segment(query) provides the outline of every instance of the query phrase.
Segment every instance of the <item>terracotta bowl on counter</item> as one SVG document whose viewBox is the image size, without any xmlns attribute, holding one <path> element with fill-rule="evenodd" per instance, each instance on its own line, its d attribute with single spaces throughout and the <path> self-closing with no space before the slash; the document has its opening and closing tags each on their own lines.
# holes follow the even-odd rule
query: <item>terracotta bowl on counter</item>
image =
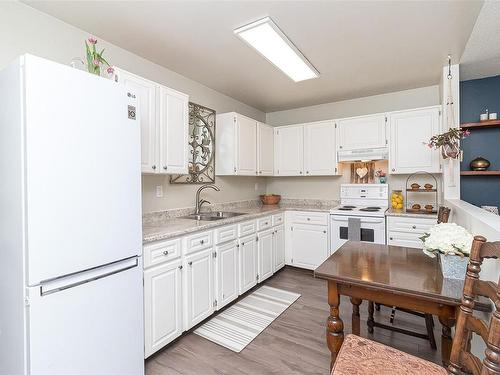
<svg viewBox="0 0 500 375">
<path fill-rule="evenodd" d="M 261 200 L 264 205 L 275 205 L 279 203 L 281 199 L 281 195 L 270 194 L 268 195 L 261 195 L 259 196 Z"/>
</svg>

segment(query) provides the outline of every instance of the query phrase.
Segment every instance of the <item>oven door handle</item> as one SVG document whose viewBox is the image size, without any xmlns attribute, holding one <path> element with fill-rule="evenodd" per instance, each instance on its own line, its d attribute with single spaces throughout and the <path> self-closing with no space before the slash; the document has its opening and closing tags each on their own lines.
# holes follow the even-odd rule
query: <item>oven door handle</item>
<svg viewBox="0 0 500 375">
<path fill-rule="evenodd" d="M 347 224 L 349 217 L 355 218 L 359 218 L 361 219 L 361 223 L 376 223 L 380 224 L 385 222 L 385 218 L 369 218 L 365 217 L 351 216 L 348 217 L 344 216 L 340 217 L 335 215 L 331 215 L 331 219 L 332 221 L 341 222 L 346 222 Z"/>
</svg>

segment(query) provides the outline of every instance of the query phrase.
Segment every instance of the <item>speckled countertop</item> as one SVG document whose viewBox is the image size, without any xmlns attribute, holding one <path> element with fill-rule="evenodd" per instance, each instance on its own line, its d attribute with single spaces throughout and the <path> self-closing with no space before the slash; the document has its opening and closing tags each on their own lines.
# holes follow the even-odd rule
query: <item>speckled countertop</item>
<svg viewBox="0 0 500 375">
<path fill-rule="evenodd" d="M 399 216 L 408 217 L 423 218 L 436 219 L 437 221 L 437 213 L 430 214 L 422 213 L 417 213 L 407 212 L 403 209 L 398 209 L 390 208 L 386 211 L 385 215 L 388 216 Z"/>
<path fill-rule="evenodd" d="M 302 200 L 293 202 L 286 202 L 280 205 L 266 206 L 255 205 L 254 207 L 237 207 L 223 209 L 227 211 L 246 213 L 243 215 L 215 221 L 198 221 L 190 219 L 184 219 L 177 217 L 167 218 L 155 221 L 149 220 L 143 223 L 143 244 L 175 237 L 199 231 L 211 229 L 225 225 L 263 217 L 268 215 L 286 211 L 304 211 L 327 212 L 339 203 L 335 201 L 311 202 Z"/>
</svg>

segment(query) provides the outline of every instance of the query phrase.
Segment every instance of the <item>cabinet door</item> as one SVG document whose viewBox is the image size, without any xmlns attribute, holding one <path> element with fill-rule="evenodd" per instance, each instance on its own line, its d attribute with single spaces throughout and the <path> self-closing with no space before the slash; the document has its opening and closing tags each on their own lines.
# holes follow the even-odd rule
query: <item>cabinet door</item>
<svg viewBox="0 0 500 375">
<path fill-rule="evenodd" d="M 274 231 L 274 241 L 273 246 L 274 260 L 273 264 L 274 268 L 274 273 L 283 267 L 284 267 L 285 263 L 285 236 L 284 225 L 279 225 L 281 226 L 276 227 Z"/>
<path fill-rule="evenodd" d="M 274 171 L 274 128 L 268 125 L 262 123 L 258 123 L 257 128 L 257 143 L 258 165 L 258 174 L 262 176 L 272 176 Z"/>
<path fill-rule="evenodd" d="M 238 114 L 236 125 L 236 166 L 238 175 L 257 175 L 257 122 L 249 118 L 239 115 Z"/>
<path fill-rule="evenodd" d="M 259 267 L 258 278 L 258 282 L 261 282 L 273 275 L 274 271 L 273 266 L 273 229 L 269 229 L 258 233 L 258 261 Z"/>
<path fill-rule="evenodd" d="M 258 263 L 257 250 L 257 245 L 255 233 L 251 235 L 247 236 L 240 239 L 239 248 L 240 279 L 240 286 L 239 284 L 240 294 L 241 294 L 247 291 L 257 284 Z"/>
<path fill-rule="evenodd" d="M 304 161 L 304 148 L 303 125 L 297 125 L 295 126 L 275 128 L 275 174 L 281 176 L 298 176 L 303 175 Z"/>
<path fill-rule="evenodd" d="M 161 173 L 176 174 L 186 174 L 188 171 L 188 162 L 187 164 L 188 153 L 187 149 L 188 145 L 188 96 L 179 92 L 164 87 L 160 87 L 160 108 L 159 125 L 160 171 Z"/>
<path fill-rule="evenodd" d="M 389 168 L 391 174 L 404 174 L 422 171 L 433 173 L 440 173 L 440 166 L 439 151 L 430 149 L 423 143 L 428 141 L 432 136 L 440 132 L 440 109 L 435 107 L 398 112 L 390 114 L 390 143 Z"/>
<path fill-rule="evenodd" d="M 291 235 L 292 257 L 292 264 L 295 266 L 310 269 L 316 269 L 328 256 L 328 245 L 327 226 L 320 226 L 300 224 L 295 224 L 292 228 Z"/>
<path fill-rule="evenodd" d="M 182 321 L 182 302 L 181 261 L 179 260 L 153 268 L 144 271 L 144 292 L 145 336 L 145 357 L 148 357 L 179 336 L 180 336 L 183 330 Z"/>
<path fill-rule="evenodd" d="M 125 85 L 132 92 L 136 95 L 138 104 L 138 115 L 140 123 L 141 133 L 141 169 L 143 173 L 155 173 L 159 171 L 157 153 L 157 147 L 156 143 L 157 135 L 157 86 L 155 83 L 121 70 L 116 70 L 115 75 L 115 81 Z"/>
<path fill-rule="evenodd" d="M 239 293 L 238 262 L 237 240 L 233 240 L 216 248 L 218 273 L 217 271 L 217 294 L 218 298 L 217 309 L 220 309 L 238 297 Z"/>
<path fill-rule="evenodd" d="M 213 259 L 212 250 L 208 249 L 192 255 L 185 258 L 185 291 L 186 301 L 185 305 L 186 309 L 186 330 L 197 324 L 212 314 L 214 310 L 214 304 L 215 300 L 213 294 Z"/>
<path fill-rule="evenodd" d="M 338 121 L 339 133 L 339 149 L 344 150 L 351 150 L 369 148 L 373 148 L 386 147 L 386 119 L 385 115 L 375 115 L 371 116 L 365 116 L 356 118 L 340 120 Z"/>
<path fill-rule="evenodd" d="M 306 175 L 336 175 L 338 170 L 336 160 L 335 129 L 335 124 L 331 121 L 326 121 L 324 122 L 312 123 L 304 125 L 304 166 Z"/>
</svg>

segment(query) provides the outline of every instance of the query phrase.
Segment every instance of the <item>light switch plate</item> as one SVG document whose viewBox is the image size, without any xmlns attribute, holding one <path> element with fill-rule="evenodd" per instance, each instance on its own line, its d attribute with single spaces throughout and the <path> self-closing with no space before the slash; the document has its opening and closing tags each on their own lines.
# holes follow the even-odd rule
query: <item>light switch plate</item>
<svg viewBox="0 0 500 375">
<path fill-rule="evenodd" d="M 156 188 L 156 197 L 158 198 L 162 198 L 163 196 L 163 186 L 161 185 L 157 185 Z"/>
</svg>

